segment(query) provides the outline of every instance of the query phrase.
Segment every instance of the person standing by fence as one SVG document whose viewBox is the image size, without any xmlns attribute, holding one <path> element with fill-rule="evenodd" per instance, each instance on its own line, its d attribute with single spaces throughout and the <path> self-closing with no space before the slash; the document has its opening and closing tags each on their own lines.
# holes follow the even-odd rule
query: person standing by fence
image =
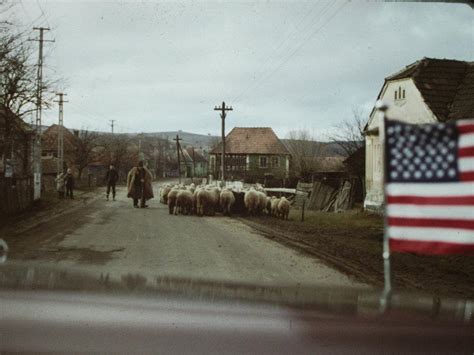
<svg viewBox="0 0 474 355">
<path fill-rule="evenodd" d="M 65 177 L 66 195 L 66 197 L 68 197 L 71 199 L 73 199 L 74 180 L 74 177 L 70 168 L 68 168 Z"/>
<path fill-rule="evenodd" d="M 58 174 L 55 180 L 56 184 L 56 189 L 58 193 L 58 197 L 61 199 L 64 198 L 65 188 L 65 175 L 63 172 Z"/>
<path fill-rule="evenodd" d="M 107 186 L 106 195 L 106 199 L 109 200 L 110 189 L 111 191 L 112 189 L 112 197 L 115 202 L 116 190 L 116 184 L 118 180 L 118 173 L 115 168 L 114 165 L 111 164 L 108 171 L 107 170 L 106 178 Z"/>
</svg>

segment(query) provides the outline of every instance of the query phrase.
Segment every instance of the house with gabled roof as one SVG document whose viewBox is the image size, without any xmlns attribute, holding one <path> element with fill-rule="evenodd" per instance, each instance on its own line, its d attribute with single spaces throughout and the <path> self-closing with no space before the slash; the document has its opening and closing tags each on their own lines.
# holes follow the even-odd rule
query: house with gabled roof
<svg viewBox="0 0 474 355">
<path fill-rule="evenodd" d="M 470 62 L 446 59 L 424 58 L 409 65 L 400 71 L 386 78 L 377 98 L 388 105 L 387 119 L 395 119 L 409 123 L 416 124 L 443 122 L 455 119 L 474 118 L 474 62 Z M 366 209 L 381 209 L 384 200 L 383 183 L 383 162 L 381 142 L 379 132 L 381 113 L 374 108 L 371 113 L 365 129 L 366 143 L 366 196 L 364 204 Z"/>
<path fill-rule="evenodd" d="M 263 181 L 268 178 L 283 179 L 288 178 L 289 174 L 290 160 L 290 153 L 286 147 L 280 140 L 275 133 L 270 127 L 234 127 L 225 138 L 226 150 L 225 163 L 226 177 L 234 180 L 257 181 Z M 216 177 L 218 177 L 221 164 L 222 148 L 222 142 L 210 151 L 210 172 Z"/>
</svg>

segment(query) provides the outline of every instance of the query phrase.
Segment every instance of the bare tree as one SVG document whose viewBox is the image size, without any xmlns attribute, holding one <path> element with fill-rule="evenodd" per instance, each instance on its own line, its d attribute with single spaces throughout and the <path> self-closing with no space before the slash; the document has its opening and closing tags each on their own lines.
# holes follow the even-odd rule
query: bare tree
<svg viewBox="0 0 474 355">
<path fill-rule="evenodd" d="M 287 145 L 292 157 L 292 170 L 298 174 L 300 178 L 308 180 L 314 174 L 318 167 L 318 160 L 324 152 L 323 144 L 314 140 L 312 135 L 307 129 L 300 129 L 298 130 L 290 131 L 288 134 Z"/>
<path fill-rule="evenodd" d="M 329 137 L 331 141 L 339 145 L 346 155 L 346 156 L 350 156 L 356 152 L 356 151 L 365 146 L 364 128 L 366 123 L 366 120 L 363 115 L 360 109 L 353 109 L 353 117 L 347 120 L 336 126 L 335 132 Z"/>
<path fill-rule="evenodd" d="M 92 162 L 93 162 L 97 155 L 94 151 L 96 148 L 100 146 L 99 141 L 99 135 L 95 132 L 93 132 L 86 130 L 75 131 L 76 135 L 76 149 L 74 162 L 78 170 L 78 180 L 81 180 L 82 174 L 84 169 Z"/>
</svg>

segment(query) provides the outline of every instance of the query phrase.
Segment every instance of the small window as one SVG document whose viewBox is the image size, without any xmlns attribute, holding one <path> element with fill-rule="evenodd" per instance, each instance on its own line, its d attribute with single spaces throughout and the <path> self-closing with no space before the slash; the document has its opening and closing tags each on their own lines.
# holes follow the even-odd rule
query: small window
<svg viewBox="0 0 474 355">
<path fill-rule="evenodd" d="M 403 89 L 402 94 L 402 98 L 405 99 L 405 89 Z"/>
<path fill-rule="evenodd" d="M 398 98 L 398 94 L 397 96 L 398 92 L 396 90 L 394 93 L 394 99 L 397 100 Z"/>
<path fill-rule="evenodd" d="M 259 167 L 262 168 L 267 168 L 267 157 L 265 156 L 261 156 L 259 159 Z"/>
</svg>

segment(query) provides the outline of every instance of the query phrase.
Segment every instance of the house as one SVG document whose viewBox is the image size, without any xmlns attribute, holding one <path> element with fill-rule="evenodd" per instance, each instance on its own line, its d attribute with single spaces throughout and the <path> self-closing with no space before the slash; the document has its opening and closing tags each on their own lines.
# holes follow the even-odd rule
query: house
<svg viewBox="0 0 474 355">
<path fill-rule="evenodd" d="M 226 152 L 225 163 L 226 177 L 231 180 L 242 180 L 250 182 L 263 182 L 267 179 L 285 179 L 289 177 L 290 155 L 289 151 L 276 135 L 272 129 L 268 127 L 234 127 L 226 137 L 225 142 Z M 210 151 L 210 173 L 217 177 L 219 173 L 221 165 L 222 142 Z"/>
<path fill-rule="evenodd" d="M 181 170 L 184 174 L 185 177 L 206 177 L 208 173 L 208 160 L 204 157 L 203 152 L 193 147 L 189 147 L 182 149 L 181 166 Z"/>
<path fill-rule="evenodd" d="M 386 78 L 378 97 L 381 100 L 388 104 L 387 119 L 394 119 L 415 124 L 442 122 L 453 119 L 474 118 L 474 62 L 469 62 L 444 59 L 423 58 L 400 71 Z M 383 189 L 383 166 L 382 149 L 379 134 L 379 125 L 381 118 L 381 113 L 374 108 L 371 113 L 365 129 L 366 141 L 366 197 L 364 203 L 364 208 L 377 210 L 382 207 L 384 198 Z"/>
<path fill-rule="evenodd" d="M 35 131 L 19 117 L 6 107 L 0 106 L 0 210 L 0 215 L 7 215 L 15 213 L 27 208 L 33 203 L 33 183 L 31 161 L 31 157 L 34 141 Z"/>
<path fill-rule="evenodd" d="M 62 170 L 74 166 L 75 155 L 77 147 L 77 137 L 68 129 L 64 127 L 61 128 L 58 124 L 53 124 L 42 133 L 41 140 L 42 180 L 42 189 L 45 190 L 50 191 L 55 189 L 55 179 L 58 173 L 58 139 L 59 129 L 62 129 L 63 133 L 63 144 L 64 158 Z"/>
</svg>

